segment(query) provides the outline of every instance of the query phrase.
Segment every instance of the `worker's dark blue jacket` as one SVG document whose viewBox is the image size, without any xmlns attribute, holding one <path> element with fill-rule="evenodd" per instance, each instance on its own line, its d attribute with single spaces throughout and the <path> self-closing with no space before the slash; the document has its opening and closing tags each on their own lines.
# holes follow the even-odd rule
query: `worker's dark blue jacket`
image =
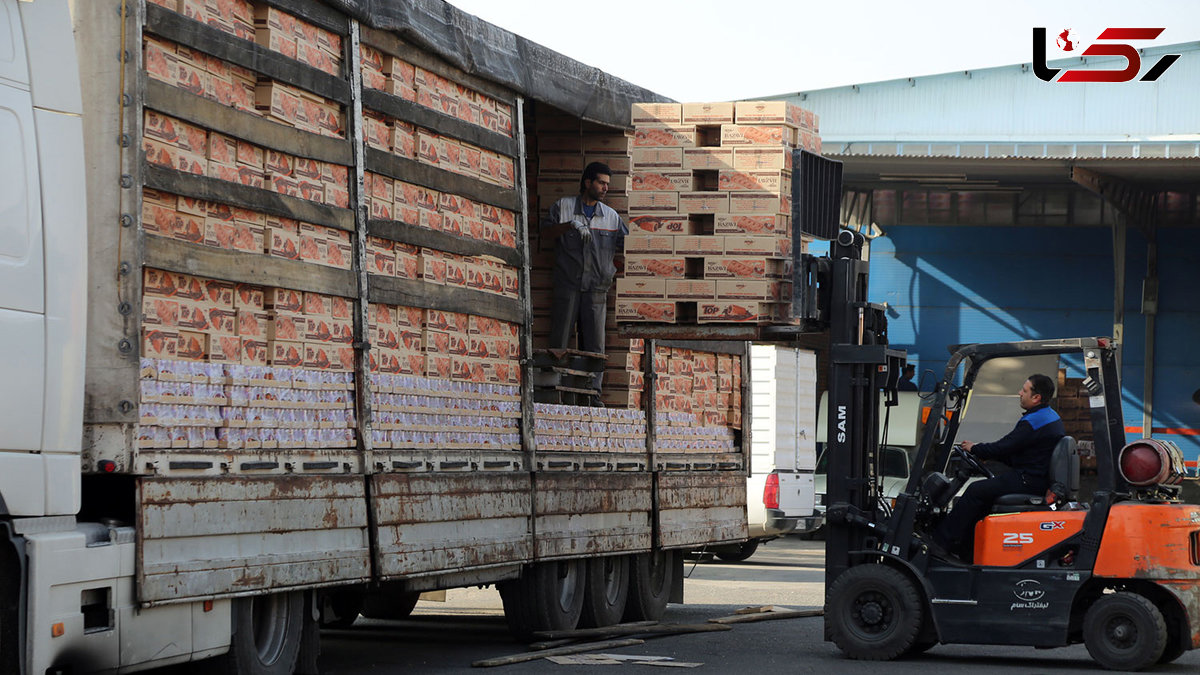
<svg viewBox="0 0 1200 675">
<path fill-rule="evenodd" d="M 1025 412 L 1012 431 L 998 441 L 973 445 L 971 453 L 982 459 L 995 459 L 1003 462 L 1024 475 L 1040 478 L 1047 478 L 1053 451 L 1057 443 L 1065 434 L 1064 426 L 1059 415 L 1045 403 Z"/>
</svg>

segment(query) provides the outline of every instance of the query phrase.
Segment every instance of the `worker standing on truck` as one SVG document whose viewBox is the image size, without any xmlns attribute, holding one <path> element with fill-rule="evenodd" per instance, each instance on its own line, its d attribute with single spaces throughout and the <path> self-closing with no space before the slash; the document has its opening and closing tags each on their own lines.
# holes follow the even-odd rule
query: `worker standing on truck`
<svg viewBox="0 0 1200 675">
<path fill-rule="evenodd" d="M 603 354 L 605 347 L 605 323 L 608 291 L 615 277 L 614 256 L 623 251 L 623 240 L 629 230 L 619 215 L 602 201 L 608 191 L 612 173 L 608 165 L 593 161 L 584 168 L 577 197 L 562 197 L 552 205 L 541 229 L 542 235 L 555 242 L 553 276 L 554 285 L 549 346 L 553 349 L 567 349 L 572 332 L 577 332 L 579 350 Z M 595 387 L 599 390 L 603 371 L 595 377 Z"/>
<path fill-rule="evenodd" d="M 997 459 L 1010 466 L 1012 471 L 971 484 L 957 501 L 953 509 L 934 532 L 934 543 L 967 560 L 973 547 L 973 533 L 976 522 L 988 514 L 995 500 L 1004 494 L 1043 494 L 1049 486 L 1049 471 L 1054 448 L 1065 432 L 1061 417 L 1048 405 L 1055 393 L 1055 385 L 1049 377 L 1035 373 L 1025 381 L 1019 393 L 1019 404 L 1025 412 L 1012 431 L 998 441 L 986 443 L 961 442 L 962 448 L 980 460 Z"/>
</svg>

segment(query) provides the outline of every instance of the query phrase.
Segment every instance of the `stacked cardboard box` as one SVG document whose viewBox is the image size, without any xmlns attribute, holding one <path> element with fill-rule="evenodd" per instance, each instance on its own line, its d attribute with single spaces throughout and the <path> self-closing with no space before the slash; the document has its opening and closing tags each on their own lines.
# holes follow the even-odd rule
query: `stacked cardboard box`
<svg viewBox="0 0 1200 675">
<path fill-rule="evenodd" d="M 257 287 L 147 268 L 144 273 L 142 318 L 143 330 L 142 355 L 151 358 L 241 364 L 258 366 L 303 367 L 312 369 L 348 372 L 354 369 L 351 301 L 343 298 L 283 289 Z"/>
<path fill-rule="evenodd" d="M 143 228 L 147 233 L 207 246 L 302 261 L 342 269 L 352 269 L 351 233 L 342 230 L 270 215 L 251 210 L 145 188 L 143 192 Z"/>
<path fill-rule="evenodd" d="M 185 362 L 143 357 L 141 361 L 140 403 L 137 436 L 140 448 L 235 449 L 314 448 L 352 448 L 356 445 L 355 427 L 356 423 L 351 373 L 233 364 Z"/>
<path fill-rule="evenodd" d="M 734 429 L 722 422 L 708 424 L 702 423 L 698 424 L 696 418 L 690 413 L 658 413 L 657 420 L 656 451 L 662 453 L 730 453 L 737 452 L 735 441 Z"/>
<path fill-rule="evenodd" d="M 519 450 L 520 446 L 519 430 L 520 406 L 519 387 L 511 385 L 455 381 L 411 375 L 374 372 L 371 376 L 375 420 L 372 431 L 373 444 L 376 449 L 450 450 L 457 449 Z"/>
<path fill-rule="evenodd" d="M 258 114 L 255 105 L 255 95 L 258 78 L 256 73 L 193 49 L 151 36 L 145 36 L 144 41 L 144 62 L 148 77 L 183 89 L 197 95 L 244 112 Z"/>
<path fill-rule="evenodd" d="M 369 319 L 370 342 L 372 346 L 370 367 L 372 371 L 387 374 L 412 375 L 483 384 L 516 385 L 520 382 L 519 353 L 519 325 L 485 317 L 438 310 L 378 304 L 371 304 Z"/>
<path fill-rule="evenodd" d="M 1066 434 L 1074 437 L 1078 441 L 1094 441 L 1094 434 L 1091 423 L 1089 397 L 1087 390 L 1083 386 L 1083 378 L 1066 377 L 1066 369 L 1059 369 L 1056 396 L 1052 406 L 1059 414 L 1063 421 Z"/>
<path fill-rule="evenodd" d="M 646 417 L 644 411 L 635 409 L 588 407 L 535 403 L 535 430 L 538 450 L 542 452 L 565 451 L 646 453 Z"/>
<path fill-rule="evenodd" d="M 251 187 L 270 189 L 280 193 L 343 208 L 349 207 L 348 167 L 322 161 L 292 156 L 219 134 L 148 109 L 145 114 L 143 146 L 148 162 L 187 173 L 234 182 Z"/>
<path fill-rule="evenodd" d="M 257 44 L 335 76 L 340 74 L 343 48 L 341 36 L 320 28 L 273 7 L 263 4 L 256 4 L 254 8 L 254 39 Z"/>
<path fill-rule="evenodd" d="M 372 303 L 369 318 L 374 409 L 376 413 L 376 448 L 474 448 L 519 449 L 516 420 L 519 414 L 519 326 L 485 317 L 435 310 Z"/>
<path fill-rule="evenodd" d="M 491 258 L 478 256 L 463 256 L 370 236 L 367 241 L 368 272 L 375 275 L 422 281 L 480 291 L 514 299 L 518 299 L 518 269 Z"/>
<path fill-rule="evenodd" d="M 340 74 L 342 55 L 342 38 L 337 34 L 318 27 L 265 3 L 245 0 L 148 0 L 152 3 L 176 12 L 241 39 L 255 42 L 262 46 L 335 76 Z"/>
<path fill-rule="evenodd" d="M 308 132 L 338 138 L 345 138 L 344 115 L 340 104 L 302 89 L 259 76 L 254 72 L 190 48 L 148 35 L 144 40 L 144 55 L 148 77 L 183 89 L 198 96 Z"/>
<path fill-rule="evenodd" d="M 148 0 L 150 3 L 164 7 L 226 33 L 242 39 L 251 40 L 255 39 L 255 6 L 250 0 L 186 0 Z"/>
<path fill-rule="evenodd" d="M 255 91 L 255 106 L 261 115 L 272 121 L 312 133 L 337 138 L 345 138 L 345 128 L 341 105 L 336 102 L 298 88 L 265 78 L 259 78 Z"/>
<path fill-rule="evenodd" d="M 372 219 L 394 220 L 474 240 L 486 241 L 513 248 L 516 244 L 516 215 L 513 211 L 474 201 L 464 197 L 427 188 L 367 171 L 365 179 L 369 215 Z"/>
<path fill-rule="evenodd" d="M 617 321 L 751 323 L 787 322 L 793 245 L 790 221 L 792 150 L 797 147 L 819 150 L 815 116 L 787 102 L 756 102 L 676 104 L 633 104 L 632 115 L 634 126 L 630 203 L 631 236 L 627 238 L 624 277 L 617 286 Z"/>
<path fill-rule="evenodd" d="M 363 81 L 365 87 L 385 92 L 469 123 L 509 137 L 513 136 L 513 111 L 511 106 L 494 98 L 408 62 L 397 56 L 385 53 L 364 43 L 360 48 Z"/>
<path fill-rule="evenodd" d="M 353 445 L 352 373 L 354 368 L 352 301 L 345 298 L 224 281 L 147 268 L 143 276 L 142 329 L 143 375 L 140 442 L 143 447 L 347 447 Z M 316 436 L 278 432 L 221 432 L 221 428 L 311 429 Z"/>
</svg>

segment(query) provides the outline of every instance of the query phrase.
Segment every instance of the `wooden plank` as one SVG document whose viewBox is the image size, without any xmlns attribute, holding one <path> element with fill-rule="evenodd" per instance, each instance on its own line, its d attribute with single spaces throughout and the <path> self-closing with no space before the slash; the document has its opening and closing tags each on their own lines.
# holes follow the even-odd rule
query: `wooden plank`
<svg viewBox="0 0 1200 675">
<path fill-rule="evenodd" d="M 472 239 L 435 231 L 417 225 L 395 220 L 369 220 L 368 225 L 368 234 L 407 244 L 468 256 L 491 256 L 519 269 L 522 265 L 522 257 L 518 250 L 491 242 Z"/>
<path fill-rule="evenodd" d="M 708 623 L 719 625 L 786 619 L 824 616 L 824 609 L 812 609 L 810 610 L 783 610 L 752 614 L 736 615 L 709 619 Z"/>
<path fill-rule="evenodd" d="M 366 169 L 394 178 L 442 192 L 447 192 L 481 202 L 513 211 L 519 211 L 521 198 L 517 190 L 504 188 L 462 175 L 457 174 L 374 148 L 366 148 Z"/>
<path fill-rule="evenodd" d="M 256 211 L 322 225 L 348 231 L 354 231 L 353 211 L 277 193 L 273 191 L 241 185 L 219 179 L 190 174 L 143 162 L 146 187 L 205 200 L 223 203 Z"/>
<path fill-rule="evenodd" d="M 533 636 L 547 640 L 596 638 L 601 637 L 615 637 L 631 635 L 660 636 L 705 632 L 717 632 L 733 629 L 722 625 L 711 619 L 706 624 L 659 624 L 652 622 L 640 622 L 602 627 L 551 631 L 536 631 Z M 529 646 L 534 649 L 541 649 L 536 642 Z"/>
<path fill-rule="evenodd" d="M 220 569 L 205 570 L 189 573 L 172 573 L 145 575 L 137 584 L 138 602 L 151 606 L 174 604 L 202 599 L 216 599 L 244 596 L 266 590 L 298 590 L 368 580 L 370 576 L 365 547 L 361 554 L 325 561 L 311 561 L 282 565 L 250 565 Z"/>
<path fill-rule="evenodd" d="M 385 92 L 377 90 L 363 88 L 363 105 L 367 108 L 418 126 L 436 131 L 439 135 L 448 136 L 500 154 L 515 158 L 518 154 L 517 141 L 513 138 L 445 114 Z"/>
<path fill-rule="evenodd" d="M 307 91 L 343 104 L 350 103 L 350 83 L 346 80 L 329 74 L 249 41 L 235 38 L 226 33 L 154 4 L 147 6 L 146 31 L 253 71 L 263 76 L 302 88 Z"/>
<path fill-rule="evenodd" d="M 515 103 L 516 93 L 493 82 L 467 73 L 451 65 L 429 52 L 404 43 L 395 35 L 389 32 L 374 29 L 364 26 L 362 32 L 362 42 L 385 52 L 399 57 L 408 62 L 438 75 L 469 87 L 479 92 L 511 105 Z"/>
<path fill-rule="evenodd" d="M 258 0 L 265 4 L 275 7 L 307 22 L 345 37 L 348 31 L 348 18 L 328 5 L 312 0 Z"/>
<path fill-rule="evenodd" d="M 116 55 L 123 34 L 132 45 L 141 45 L 142 3 L 128 3 L 124 22 L 118 6 L 106 3 L 82 3 L 73 9 L 75 18 L 89 28 L 77 34 L 79 54 L 106 56 L 79 59 L 82 100 L 93 106 L 81 120 L 87 166 L 86 194 L 57 197 L 86 200 L 88 276 L 84 419 L 88 424 L 118 425 L 136 423 L 139 391 L 138 354 L 141 315 L 139 311 L 119 312 L 123 302 L 138 306 L 142 286 L 140 231 L 135 227 L 121 227 L 122 216 L 129 215 L 132 226 L 141 210 L 141 193 L 137 187 L 142 164 L 139 152 L 123 151 L 117 141 L 123 134 L 139 143 L 143 121 L 140 88 L 146 79 L 142 66 L 143 50 L 129 49 L 129 58 L 123 65 Z M 90 429 L 85 454 L 97 449 L 113 453 L 100 456 L 115 459 L 126 456 L 128 445 L 118 426 Z M 131 462 L 118 460 L 119 470 L 126 471 Z M 121 107 L 121 94 L 128 94 L 130 105 Z M 46 186 L 53 185 L 53 176 L 41 176 Z M 123 67 L 125 91 L 120 90 Z M 122 266 L 132 273 L 118 274 Z M 122 176 L 129 176 L 132 180 L 123 184 Z"/>
<path fill-rule="evenodd" d="M 143 505 L 142 520 L 145 537 L 200 537 L 225 534 L 229 531 L 231 522 L 253 522 L 257 532 L 284 533 L 298 529 L 333 528 L 342 523 L 366 524 L 366 502 L 360 495 L 354 498 L 331 498 L 292 500 L 229 500 L 217 502 L 167 504 L 158 506 Z M 303 527 L 306 522 L 314 527 Z"/>
<path fill-rule="evenodd" d="M 521 323 L 522 319 L 518 301 L 492 294 L 464 288 L 458 288 L 398 278 L 370 275 L 370 297 L 372 302 L 430 309 L 437 309 L 484 316 L 514 323 Z"/>
<path fill-rule="evenodd" d="M 746 485 L 744 476 L 737 473 L 725 472 L 658 472 L 659 521 L 659 545 L 667 548 L 741 540 L 748 537 L 745 506 Z"/>
<path fill-rule="evenodd" d="M 522 314 L 522 329 L 520 333 L 521 377 L 520 389 L 521 405 L 521 446 L 525 459 L 525 466 L 536 466 L 537 455 L 534 412 L 533 327 L 531 264 L 523 264 L 518 267 L 520 307 Z M 527 143 L 525 129 L 525 98 L 519 95 L 516 100 L 515 119 L 519 155 L 516 165 L 517 184 L 520 201 L 517 223 L 517 246 L 523 263 L 532 260 L 529 221 L 527 159 Z M 533 532 L 536 538 L 536 523 Z"/>
<path fill-rule="evenodd" d="M 535 504 L 536 555 L 538 559 L 621 551 L 645 551 L 651 547 L 651 475 L 647 473 L 553 473 L 541 472 L 538 476 Z"/>
<path fill-rule="evenodd" d="M 344 165 L 352 165 L 353 157 L 350 144 L 347 140 L 324 136 L 280 124 L 259 116 L 224 105 L 163 82 L 151 79 L 147 81 L 146 107 L 224 134 L 245 140 L 259 146 L 296 156 Z"/>
<path fill-rule="evenodd" d="M 536 660 L 551 656 L 568 655 L 603 649 L 612 649 L 643 644 L 645 640 L 630 638 L 611 640 L 548 649 L 477 661 L 472 663 L 472 667 L 492 667 Z"/>
<path fill-rule="evenodd" d="M 137 568 L 139 601 L 147 603 L 175 602 L 202 597 L 228 597 L 275 588 L 310 587 L 340 581 L 363 580 L 369 576 L 365 484 L 359 476 L 284 476 L 255 478 L 241 477 L 192 479 L 144 477 L 138 479 L 137 523 L 138 527 Z"/>
<path fill-rule="evenodd" d="M 145 266 L 199 276 L 271 287 L 277 287 L 354 298 L 359 295 L 352 271 L 295 261 L 259 254 L 232 251 L 155 236 L 146 236 Z"/>
<path fill-rule="evenodd" d="M 401 576 L 459 570 L 528 561 L 533 553 L 529 531 L 531 482 L 529 473 L 480 474 L 426 473 L 422 474 L 377 474 L 371 478 L 373 509 L 376 514 L 377 568 L 385 576 Z"/>
</svg>

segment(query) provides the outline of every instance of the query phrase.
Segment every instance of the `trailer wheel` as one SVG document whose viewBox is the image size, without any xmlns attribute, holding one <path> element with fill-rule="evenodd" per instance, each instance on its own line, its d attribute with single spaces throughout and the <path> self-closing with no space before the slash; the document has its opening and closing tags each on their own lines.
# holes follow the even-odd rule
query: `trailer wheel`
<svg viewBox="0 0 1200 675">
<path fill-rule="evenodd" d="M 402 620 L 410 616 L 419 600 L 420 592 L 416 591 L 401 591 L 386 586 L 382 588 L 365 591 L 360 612 L 366 618 L 388 620 Z"/>
<path fill-rule="evenodd" d="M 573 559 L 538 563 L 526 568 L 520 579 L 500 583 L 497 587 L 500 591 L 507 621 L 511 632 L 517 639 L 528 640 L 536 631 L 571 630 L 577 627 L 583 606 L 586 583 L 585 560 Z"/>
<path fill-rule="evenodd" d="M 364 601 L 362 590 L 357 589 L 338 589 L 326 593 L 323 597 L 321 616 L 321 627 L 326 628 L 343 629 L 351 627 L 355 622 L 363 609 Z"/>
<path fill-rule="evenodd" d="M 587 561 L 586 578 L 583 606 L 579 623 L 579 627 L 601 627 L 613 625 L 620 621 L 626 606 L 629 592 L 629 557 L 621 555 L 592 558 Z"/>
<path fill-rule="evenodd" d="M 668 551 L 658 550 L 632 556 L 630 572 L 630 587 L 624 617 L 624 621 L 657 621 L 662 618 L 669 600 L 674 580 L 676 557 L 681 554 L 677 551 Z"/>
<path fill-rule="evenodd" d="M 1101 596 L 1088 610 L 1084 619 L 1083 630 L 1084 642 L 1089 653 L 1102 667 L 1112 670 L 1137 671 L 1157 663 L 1164 652 L 1167 640 L 1167 630 L 1164 618 L 1156 606 L 1146 597 L 1131 592 L 1118 592 Z"/>
<path fill-rule="evenodd" d="M 908 652 L 914 645 L 922 627 L 924 610 L 921 595 L 908 577 L 893 568 L 880 564 L 862 564 L 841 574 L 829 588 L 825 611 L 832 640 L 849 658 L 863 660 L 891 660 Z"/>
<path fill-rule="evenodd" d="M 725 551 L 718 551 L 715 553 L 716 557 L 724 561 L 731 562 L 741 562 L 750 558 L 756 551 L 760 543 L 759 539 L 751 539 L 747 541 L 736 545 L 736 549 Z"/>
<path fill-rule="evenodd" d="M 304 592 L 287 592 L 236 599 L 233 606 L 233 627 L 230 649 L 222 658 L 223 671 L 232 675 L 290 675 L 295 669 L 300 648 L 305 609 Z"/>
</svg>

